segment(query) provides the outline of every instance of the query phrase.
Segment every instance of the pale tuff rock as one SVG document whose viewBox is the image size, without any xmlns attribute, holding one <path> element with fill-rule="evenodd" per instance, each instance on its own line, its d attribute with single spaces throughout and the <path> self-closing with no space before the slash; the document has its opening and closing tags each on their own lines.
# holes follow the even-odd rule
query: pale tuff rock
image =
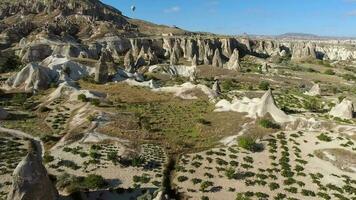
<svg viewBox="0 0 356 200">
<path fill-rule="evenodd" d="M 53 75 L 51 75 L 51 70 L 45 67 L 43 67 L 37 64 L 31 63 L 27 65 L 22 69 L 22 70 L 13 76 L 8 79 L 5 83 L 5 84 L 8 88 L 5 89 L 15 88 L 22 89 L 26 91 L 38 90 L 43 89 L 47 89 L 53 78 Z"/>
<path fill-rule="evenodd" d="M 126 54 L 124 58 L 124 64 L 125 70 L 129 72 L 133 72 L 134 71 L 135 63 L 134 58 L 132 54 L 132 50 L 129 50 Z"/>
<path fill-rule="evenodd" d="M 305 94 L 311 96 L 316 96 L 321 95 L 321 89 L 319 85 L 320 84 L 314 84 L 310 90 L 304 93 Z"/>
<path fill-rule="evenodd" d="M 195 56 L 193 57 L 191 62 L 192 64 L 190 65 L 194 66 L 197 66 L 198 64 L 198 60 L 197 55 L 193 55 Z"/>
<path fill-rule="evenodd" d="M 170 55 L 173 49 L 175 44 L 174 41 L 173 42 L 171 38 L 163 38 L 162 48 L 164 51 L 164 57 L 169 58 Z"/>
<path fill-rule="evenodd" d="M 135 65 L 135 69 L 137 69 L 145 65 L 146 63 L 144 58 L 141 54 L 136 60 Z"/>
<path fill-rule="evenodd" d="M 196 74 L 196 67 L 194 66 L 176 65 L 164 66 L 155 65 L 149 67 L 148 72 L 153 73 L 151 72 L 158 73 L 167 74 L 174 77 L 179 76 L 186 77 L 190 77 Z"/>
<path fill-rule="evenodd" d="M 178 40 L 176 40 L 174 44 L 172 51 L 171 49 L 171 53 L 172 55 L 174 51 L 175 53 L 178 57 L 179 58 L 183 56 L 184 54 L 182 49 L 179 44 Z"/>
<path fill-rule="evenodd" d="M 276 106 L 271 90 L 268 90 L 262 97 L 261 99 L 259 98 L 250 99 L 245 96 L 242 100 L 234 99 L 231 103 L 226 100 L 222 100 L 218 102 L 215 106 L 216 108 L 215 112 L 222 112 L 233 111 L 243 113 L 248 113 L 248 116 L 252 118 L 263 117 L 269 114 L 276 122 L 281 123 L 289 122 L 295 120 L 291 117 L 286 114 Z"/>
<path fill-rule="evenodd" d="M 251 41 L 247 38 L 243 38 L 241 41 L 241 42 L 244 46 L 248 52 L 252 52 L 251 43 Z"/>
<path fill-rule="evenodd" d="M 42 67 L 43 66 L 48 68 L 51 70 L 51 74 L 54 74 L 55 78 L 59 76 L 60 72 L 65 72 L 69 79 L 76 81 L 83 77 L 94 74 L 96 69 L 79 63 L 74 61 L 67 58 L 52 56 L 50 56 L 44 60 L 40 63 Z M 62 79 L 58 80 L 61 81 Z"/>
<path fill-rule="evenodd" d="M 188 82 L 181 85 L 170 86 L 168 87 L 162 87 L 154 89 L 152 90 L 156 92 L 161 92 L 174 93 L 175 96 L 184 99 L 198 99 L 198 97 L 194 94 L 194 90 L 197 90 L 202 92 L 206 95 L 208 96 L 209 100 L 214 101 L 217 96 L 217 94 L 211 89 L 205 85 L 200 84 L 196 85 L 189 82 Z"/>
<path fill-rule="evenodd" d="M 170 65 L 178 65 L 179 61 L 179 58 L 177 53 L 174 48 L 170 56 Z"/>
<path fill-rule="evenodd" d="M 227 39 L 222 39 L 220 40 L 221 42 L 222 55 L 228 58 L 232 55 L 234 50 L 235 50 L 237 46 L 237 42 L 236 39 L 232 38 L 225 38 Z"/>
<path fill-rule="evenodd" d="M 59 85 L 56 89 L 56 90 L 51 93 L 46 100 L 46 102 L 52 102 L 56 99 L 65 97 L 66 99 L 70 101 L 77 101 L 79 95 L 83 94 L 87 97 L 85 98 L 95 99 L 99 99 L 104 98 L 107 96 L 104 94 L 95 92 L 87 90 L 82 90 L 70 82 L 64 82 L 60 84 Z"/>
<path fill-rule="evenodd" d="M 52 50 L 50 46 L 45 44 L 37 44 L 24 48 L 20 53 L 20 57 L 22 58 L 22 62 L 24 63 L 37 62 L 41 61 L 52 54 Z"/>
<path fill-rule="evenodd" d="M 139 54 L 138 57 L 143 57 L 146 61 L 148 59 L 147 55 L 146 55 L 144 47 L 142 46 Z"/>
<path fill-rule="evenodd" d="M 95 82 L 100 83 L 106 83 L 108 80 L 108 67 L 107 63 L 102 55 L 96 65 L 95 70 Z"/>
<path fill-rule="evenodd" d="M 296 61 L 300 60 L 315 59 L 317 58 L 316 53 L 316 45 L 313 43 L 296 43 L 292 48 L 292 57 L 291 59 Z"/>
<path fill-rule="evenodd" d="M 155 52 L 152 51 L 151 48 L 148 48 L 147 54 L 148 58 L 148 64 L 149 66 L 153 65 L 158 64 L 158 59 L 155 53 Z"/>
<path fill-rule="evenodd" d="M 216 92 L 216 94 L 221 94 L 221 92 L 220 81 L 217 79 L 216 79 L 212 87 L 212 90 Z"/>
<path fill-rule="evenodd" d="M 58 192 L 49 178 L 47 172 L 45 168 L 42 164 L 41 159 L 37 157 L 34 153 L 30 152 L 17 166 L 13 173 L 13 183 L 10 191 L 7 198 L 9 200 L 54 200 L 58 199 Z"/>
<path fill-rule="evenodd" d="M 329 115 L 336 117 L 338 117 L 342 119 L 352 119 L 353 117 L 354 108 L 353 105 L 352 101 L 345 99 L 341 102 L 341 103 L 337 105 L 333 108 L 331 110 L 329 113 Z"/>
<path fill-rule="evenodd" d="M 225 68 L 233 70 L 240 70 L 241 68 L 239 61 L 240 60 L 239 55 L 239 51 L 236 49 L 235 49 L 232 54 Z"/>
<path fill-rule="evenodd" d="M 200 39 L 197 41 L 198 49 L 198 60 L 200 61 L 204 61 L 205 51 L 205 44 L 204 40 Z"/>
<path fill-rule="evenodd" d="M 191 60 L 192 59 L 194 55 L 198 55 L 199 53 L 199 51 L 196 40 L 190 39 L 189 38 L 186 44 L 186 51 L 185 58 L 187 58 L 190 62 Z"/>
<path fill-rule="evenodd" d="M 213 58 L 214 52 L 212 48 L 211 48 L 209 43 L 208 42 L 205 46 L 204 53 L 204 57 L 203 59 L 204 65 L 211 65 L 212 61 L 212 56 Z"/>
<path fill-rule="evenodd" d="M 139 50 L 138 44 L 138 40 L 132 39 L 130 39 L 132 54 L 135 58 L 137 58 L 139 54 L 140 48 Z"/>
<path fill-rule="evenodd" d="M 223 67 L 223 64 L 221 56 L 219 49 L 216 49 L 214 55 L 212 62 L 212 66 L 215 67 Z"/>
<path fill-rule="evenodd" d="M 0 107 L 0 120 L 2 120 L 7 119 L 8 115 L 9 115 L 7 111 Z"/>
</svg>

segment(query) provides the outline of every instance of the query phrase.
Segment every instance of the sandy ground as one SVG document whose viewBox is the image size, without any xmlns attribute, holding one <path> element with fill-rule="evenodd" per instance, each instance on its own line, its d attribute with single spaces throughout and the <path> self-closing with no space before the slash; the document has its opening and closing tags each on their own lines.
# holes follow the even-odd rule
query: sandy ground
<svg viewBox="0 0 356 200">
<path fill-rule="evenodd" d="M 222 152 L 227 155 L 219 156 L 215 154 L 208 156 L 208 151 L 201 152 L 196 154 L 190 154 L 182 157 L 179 164 L 185 168 L 188 172 L 177 172 L 174 181 L 180 191 L 193 198 L 190 199 L 198 199 L 202 196 L 207 196 L 211 199 L 225 199 L 227 200 L 236 198 L 236 192 L 245 192 L 249 191 L 256 192 L 263 192 L 269 194 L 271 198 L 279 193 L 285 193 L 288 197 L 292 197 L 300 199 L 305 199 L 307 198 L 299 193 L 302 188 L 295 184 L 291 185 L 298 188 L 298 194 L 293 194 L 283 190 L 284 187 L 283 178 L 280 173 L 273 172 L 277 179 L 266 178 L 267 186 L 248 186 L 243 182 L 250 178 L 244 178 L 239 180 L 229 179 L 224 175 L 224 170 L 230 167 L 240 172 L 247 172 L 241 166 L 242 163 L 247 163 L 242 159 L 247 156 L 253 157 L 252 169 L 247 170 L 256 173 L 261 173 L 259 169 L 265 170 L 273 168 L 272 162 L 276 161 L 278 164 L 278 159 L 281 155 L 281 148 L 277 148 L 276 159 L 269 158 L 272 154 L 268 152 L 269 146 L 263 152 L 257 153 L 252 153 L 242 150 L 236 147 L 213 149 L 214 152 Z M 346 175 L 356 181 L 356 174 L 343 171 L 333 165 L 332 163 L 322 160 L 315 156 L 309 157 L 316 150 L 328 148 L 340 148 L 350 151 L 356 147 L 355 145 L 346 148 L 339 145 L 344 144 L 346 139 L 341 140 L 337 139 L 338 135 L 330 133 L 330 135 L 333 139 L 332 142 L 324 142 L 320 141 L 316 138 L 321 132 L 304 132 L 302 137 L 294 138 L 289 135 L 299 133 L 295 131 L 286 132 L 287 140 L 293 139 L 300 145 L 295 145 L 294 142 L 288 141 L 288 145 L 290 156 L 290 160 L 289 164 L 294 168 L 297 163 L 293 148 L 297 147 L 301 150 L 300 157 L 308 162 L 305 166 L 303 172 L 308 176 L 293 176 L 296 180 L 301 181 L 305 184 L 304 188 L 314 191 L 317 193 L 318 189 L 317 185 L 313 183 L 311 177 L 307 174 L 311 173 L 315 174 L 320 172 L 324 177 L 320 180 L 323 185 L 330 183 L 340 186 L 346 185 L 340 175 Z M 198 178 L 202 180 L 213 181 L 213 186 L 208 188 L 206 192 L 199 191 L 200 184 L 193 185 L 192 178 Z M 228 163 L 234 160 L 240 164 L 239 167 L 231 166 L 232 164 L 222 165 L 222 172 L 218 172 L 215 168 L 220 166 L 214 161 L 218 158 L 224 160 Z M 281 188 L 271 191 L 268 187 L 269 182 L 275 182 L 279 184 Z M 189 180 L 182 182 L 177 181 L 179 176 L 184 176 L 189 177 Z M 202 162 L 201 166 L 197 168 L 191 165 L 195 161 Z M 203 156 L 202 160 L 197 159 L 191 160 L 198 155 Z M 208 173 L 212 174 L 214 178 L 208 178 L 205 174 Z M 209 156 L 213 160 L 211 164 L 206 160 Z M 309 199 L 318 199 L 321 197 L 307 197 Z M 238 157 L 233 159 L 229 156 L 230 154 Z M 188 160 L 187 164 L 183 164 L 183 160 Z M 192 173 L 189 173 L 189 170 L 196 170 Z M 229 188 L 234 189 L 234 192 L 229 191 Z M 263 141 L 264 145 L 267 146 L 267 142 Z M 331 195 L 332 191 L 326 192 Z M 259 178 L 251 178 L 254 180 Z M 348 197 L 353 196 L 349 194 Z"/>
</svg>

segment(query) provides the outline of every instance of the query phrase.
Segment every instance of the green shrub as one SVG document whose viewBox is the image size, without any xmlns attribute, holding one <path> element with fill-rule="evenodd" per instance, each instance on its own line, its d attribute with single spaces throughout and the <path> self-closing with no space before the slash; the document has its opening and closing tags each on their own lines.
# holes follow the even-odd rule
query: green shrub
<svg viewBox="0 0 356 200">
<path fill-rule="evenodd" d="M 200 191 L 205 192 L 207 188 L 213 186 L 213 183 L 209 181 L 205 181 L 201 183 L 200 187 Z"/>
<path fill-rule="evenodd" d="M 234 179 L 236 176 L 236 172 L 234 168 L 231 167 L 225 170 L 225 176 L 229 179 Z"/>
<path fill-rule="evenodd" d="M 252 137 L 244 136 L 245 137 L 240 137 L 238 140 L 238 146 L 246 150 L 252 151 L 253 152 L 261 150 L 260 144 L 259 146 Z"/>
<path fill-rule="evenodd" d="M 100 100 L 98 99 L 91 99 L 91 104 L 95 106 L 99 106 L 100 104 Z"/>
<path fill-rule="evenodd" d="M 335 72 L 331 69 L 327 69 L 324 73 L 324 74 L 331 75 L 335 75 Z"/>
<path fill-rule="evenodd" d="M 333 139 L 324 133 L 321 134 L 316 137 L 321 141 L 329 142 L 333 141 L 331 140 Z"/>
<path fill-rule="evenodd" d="M 188 180 L 188 177 L 184 176 L 180 176 L 176 179 L 180 182 L 184 182 Z"/>
<path fill-rule="evenodd" d="M 49 163 L 53 161 L 54 161 L 54 157 L 49 154 L 50 153 L 45 153 L 44 157 L 43 158 L 43 162 L 45 163 Z"/>
<path fill-rule="evenodd" d="M 262 90 L 267 90 L 271 87 L 270 86 L 269 82 L 265 81 L 261 81 L 259 84 L 259 89 Z"/>
<path fill-rule="evenodd" d="M 88 100 L 85 94 L 79 94 L 81 95 L 77 95 L 79 96 L 77 97 L 79 101 L 85 102 L 89 101 Z"/>
<path fill-rule="evenodd" d="M 280 129 L 281 128 L 279 124 L 274 123 L 271 121 L 267 119 L 263 119 L 259 121 L 259 125 L 265 128 L 278 129 Z"/>
<path fill-rule="evenodd" d="M 91 174 L 86 177 L 85 177 L 83 182 L 84 186 L 90 189 L 97 189 L 102 188 L 107 186 L 107 183 L 103 177 L 99 175 Z"/>
<path fill-rule="evenodd" d="M 268 185 L 271 191 L 281 188 L 280 187 L 278 183 L 271 182 L 273 183 L 271 183 Z"/>
</svg>

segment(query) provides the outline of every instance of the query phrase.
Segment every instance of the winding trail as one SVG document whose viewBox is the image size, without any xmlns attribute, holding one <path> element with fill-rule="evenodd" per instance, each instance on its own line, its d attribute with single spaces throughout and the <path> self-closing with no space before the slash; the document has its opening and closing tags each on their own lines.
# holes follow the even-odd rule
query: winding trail
<svg viewBox="0 0 356 200">
<path fill-rule="evenodd" d="M 3 132 L 11 135 L 17 137 L 21 137 L 30 139 L 34 141 L 36 146 L 36 149 L 40 152 L 38 152 L 41 156 L 42 157 L 44 156 L 45 150 L 43 142 L 37 137 L 35 137 L 31 135 L 21 131 L 12 129 L 8 129 L 0 126 L 0 132 Z"/>
</svg>

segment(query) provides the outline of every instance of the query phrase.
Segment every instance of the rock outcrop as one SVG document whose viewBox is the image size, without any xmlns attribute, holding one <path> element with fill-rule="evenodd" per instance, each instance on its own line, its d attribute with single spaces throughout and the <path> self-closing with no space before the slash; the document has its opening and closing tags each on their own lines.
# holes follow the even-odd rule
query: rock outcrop
<svg viewBox="0 0 356 200">
<path fill-rule="evenodd" d="M 240 70 L 241 68 L 239 61 L 240 59 L 239 55 L 239 51 L 236 49 L 235 49 L 232 54 L 229 60 L 226 64 L 226 67 L 225 68 L 233 70 Z"/>
<path fill-rule="evenodd" d="M 219 49 L 216 49 L 214 55 L 212 62 L 212 66 L 215 67 L 223 67 L 223 64 L 221 56 Z"/>
<path fill-rule="evenodd" d="M 252 118 L 263 117 L 269 114 L 276 122 L 281 123 L 290 122 L 295 120 L 286 114 L 281 110 L 277 107 L 272 94 L 272 92 L 270 89 L 260 98 L 250 99 L 245 96 L 242 100 L 234 99 L 232 103 L 228 102 L 229 101 L 223 100 L 219 101 L 216 105 L 216 112 L 220 112 L 233 111 L 243 113 L 248 113 L 248 116 Z"/>
<path fill-rule="evenodd" d="M 295 61 L 301 61 L 311 59 L 315 59 L 317 58 L 316 49 L 316 45 L 313 43 L 296 43 L 292 48 L 292 57 L 291 59 Z"/>
<path fill-rule="evenodd" d="M 346 98 L 339 104 L 337 104 L 334 108 L 333 107 L 329 113 L 329 115 L 343 119 L 352 119 L 353 117 L 354 109 L 352 101 L 348 100 Z"/>
<path fill-rule="evenodd" d="M 104 56 L 101 56 L 99 60 L 96 65 L 95 74 L 95 82 L 100 83 L 102 84 L 107 82 L 108 80 L 108 68 L 107 61 L 106 61 Z"/>
<path fill-rule="evenodd" d="M 50 69 L 47 68 L 34 63 L 31 63 L 26 66 L 19 72 L 15 75 L 9 78 L 5 83 L 8 88 L 15 88 L 22 89 L 26 91 L 31 91 L 36 90 L 47 89 L 52 81 L 53 79 L 53 74 Z"/>
<path fill-rule="evenodd" d="M 30 152 L 17 166 L 13 173 L 13 183 L 10 191 L 8 195 L 7 200 L 54 200 L 58 199 L 58 192 L 49 178 L 47 172 L 45 168 L 42 164 L 41 159 L 37 157 L 34 153 Z"/>
<path fill-rule="evenodd" d="M 177 53 L 174 48 L 170 56 L 170 65 L 178 65 L 179 61 L 179 58 Z"/>
<path fill-rule="evenodd" d="M 149 66 L 153 65 L 158 64 L 158 59 L 154 51 L 153 52 L 149 46 L 147 53 L 148 59 L 148 64 L 147 62 L 148 66 Z"/>
<path fill-rule="evenodd" d="M 191 62 L 192 64 L 190 65 L 194 66 L 197 66 L 199 61 L 198 60 L 197 55 L 194 55 Z"/>
<path fill-rule="evenodd" d="M 129 50 L 126 54 L 124 58 L 124 64 L 125 70 L 129 72 L 133 72 L 134 71 L 135 63 L 134 58 L 132 54 L 132 50 Z"/>
<path fill-rule="evenodd" d="M 304 93 L 305 94 L 311 96 L 316 96 L 321 95 L 321 89 L 319 85 L 320 84 L 314 84 L 310 90 Z"/>
</svg>

